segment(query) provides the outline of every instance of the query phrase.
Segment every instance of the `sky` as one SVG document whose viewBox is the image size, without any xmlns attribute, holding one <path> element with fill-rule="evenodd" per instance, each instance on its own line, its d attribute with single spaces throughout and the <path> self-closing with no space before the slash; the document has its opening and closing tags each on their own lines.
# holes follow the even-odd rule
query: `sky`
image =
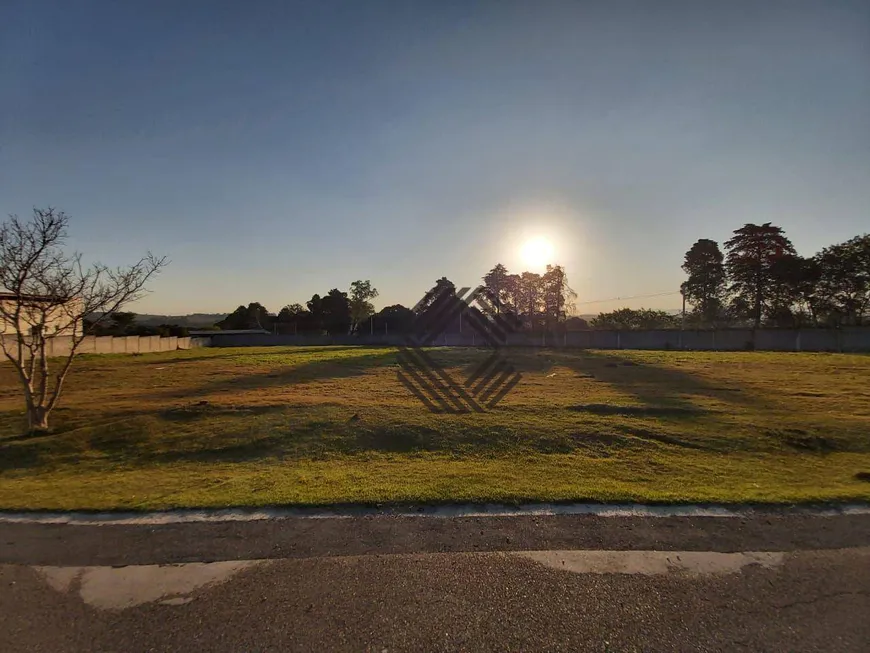
<svg viewBox="0 0 870 653">
<path fill-rule="evenodd" d="M 440 276 L 471 287 L 497 262 L 521 272 L 523 243 L 546 238 L 577 294 L 577 313 L 623 307 L 678 308 L 683 254 L 698 237 L 723 241 L 744 222 L 773 222 L 784 228 L 802 255 L 870 230 L 870 3 L 863 1 L 667 2 L 377 0 L 64 2 L 3 0 L 0 12 L 0 214 L 28 215 L 34 207 L 56 206 L 72 216 L 69 246 L 107 264 L 131 264 L 149 249 L 172 261 L 132 310 L 150 313 L 226 312 L 256 300 L 272 311 L 365 278 L 381 291 L 375 305 L 415 304 Z"/>
</svg>

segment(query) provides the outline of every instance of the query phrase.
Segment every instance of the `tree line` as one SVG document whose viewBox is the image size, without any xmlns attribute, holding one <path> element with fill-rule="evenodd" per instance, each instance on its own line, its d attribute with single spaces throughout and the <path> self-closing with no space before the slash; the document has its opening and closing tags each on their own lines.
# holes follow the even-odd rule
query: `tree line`
<svg viewBox="0 0 870 653">
<path fill-rule="evenodd" d="M 100 336 L 154 336 L 167 337 L 171 336 L 184 337 L 189 336 L 189 331 L 186 326 L 175 324 L 143 325 L 136 322 L 137 314 L 129 311 L 116 311 L 98 321 L 99 316 L 93 315 L 85 317 L 83 321 L 83 328 L 89 335 Z"/>
<path fill-rule="evenodd" d="M 335 287 L 323 296 L 316 294 L 304 305 L 296 303 L 285 306 L 275 315 L 259 302 L 242 305 L 214 326 L 223 330 L 259 329 L 282 334 L 323 334 L 336 335 L 373 333 L 377 334 L 408 333 L 416 321 L 429 310 L 433 316 L 444 309 L 447 303 L 456 302 L 456 310 L 445 312 L 455 317 L 440 325 L 441 332 L 451 333 L 463 331 L 463 317 L 469 323 L 482 319 L 489 319 L 489 313 L 472 306 L 461 306 L 456 285 L 446 277 L 440 277 L 413 309 L 397 303 L 375 311 L 372 301 L 379 293 L 369 280 L 354 281 L 346 292 Z M 497 264 L 483 278 L 481 299 L 489 303 L 493 313 L 513 322 L 516 329 L 537 330 L 556 330 L 585 322 L 577 318 L 568 319 L 576 293 L 569 287 L 564 267 L 550 264 L 542 274 L 527 272 L 511 274 L 503 264 Z"/>
<path fill-rule="evenodd" d="M 688 276 L 681 289 L 691 309 L 686 322 L 692 326 L 715 327 L 727 326 L 784 327 L 861 325 L 866 323 L 870 306 L 870 233 L 826 247 L 811 257 L 800 256 L 782 228 L 771 223 L 757 224 L 748 223 L 733 232 L 723 252 L 716 241 L 701 238 L 686 252 L 682 268 Z"/>
<path fill-rule="evenodd" d="M 687 306 L 686 316 L 661 310 L 622 308 L 600 314 L 588 322 L 572 314 L 577 295 L 570 287 L 563 266 L 549 264 L 544 273 L 525 272 L 511 273 L 502 263 L 497 264 L 482 277 L 483 298 L 489 302 L 492 313 L 512 322 L 515 330 L 557 332 L 588 329 L 659 329 L 663 328 L 786 327 L 865 325 L 870 307 L 870 235 L 857 236 L 844 242 L 826 247 L 811 257 L 800 257 L 781 226 L 749 223 L 735 230 L 722 251 L 716 240 L 698 239 L 685 254 L 682 268 L 687 276 L 680 289 Z M 347 292 L 334 288 L 324 295 L 315 294 L 305 305 L 291 304 L 274 314 L 256 302 L 238 308 L 215 326 L 221 329 L 262 329 L 273 333 L 322 334 L 407 333 L 422 313 L 458 300 L 456 286 L 450 279 L 441 277 L 413 309 L 397 303 L 375 312 L 372 302 L 379 294 L 369 280 L 353 282 Z M 439 326 L 447 333 L 462 331 L 463 319 L 489 319 L 486 313 L 472 307 L 459 307 L 453 320 Z"/>
</svg>

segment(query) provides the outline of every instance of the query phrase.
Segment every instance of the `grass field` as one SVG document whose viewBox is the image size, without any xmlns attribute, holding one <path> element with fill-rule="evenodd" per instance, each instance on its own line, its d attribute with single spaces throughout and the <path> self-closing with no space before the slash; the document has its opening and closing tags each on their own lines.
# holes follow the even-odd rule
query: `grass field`
<svg viewBox="0 0 870 653">
<path fill-rule="evenodd" d="M 509 353 L 524 379 L 496 408 L 483 414 L 433 415 L 397 381 L 395 349 L 340 347 L 205 349 L 133 356 L 82 356 L 72 371 L 61 405 L 53 415 L 54 433 L 39 437 L 24 436 L 22 403 L 11 366 L 0 365 L 0 509 L 148 509 L 184 506 L 469 501 L 576 500 L 680 502 L 792 502 L 870 499 L 870 357 L 862 355 L 518 350 Z M 441 363 L 458 370 L 471 367 L 485 352 L 468 349 L 439 349 L 431 352 Z"/>
</svg>

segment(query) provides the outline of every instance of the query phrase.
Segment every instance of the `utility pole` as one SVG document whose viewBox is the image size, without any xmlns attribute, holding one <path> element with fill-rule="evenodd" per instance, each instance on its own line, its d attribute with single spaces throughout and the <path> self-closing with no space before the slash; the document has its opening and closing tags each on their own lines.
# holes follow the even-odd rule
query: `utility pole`
<svg viewBox="0 0 870 653">
<path fill-rule="evenodd" d="M 686 306 L 685 286 L 685 282 L 680 285 L 680 292 L 682 299 L 681 323 L 680 330 L 680 349 L 684 349 L 684 342 L 683 344 L 685 322 Z"/>
<path fill-rule="evenodd" d="M 681 331 L 684 330 L 686 310 L 685 282 L 680 286 L 680 293 L 682 297 L 681 327 Z"/>
</svg>

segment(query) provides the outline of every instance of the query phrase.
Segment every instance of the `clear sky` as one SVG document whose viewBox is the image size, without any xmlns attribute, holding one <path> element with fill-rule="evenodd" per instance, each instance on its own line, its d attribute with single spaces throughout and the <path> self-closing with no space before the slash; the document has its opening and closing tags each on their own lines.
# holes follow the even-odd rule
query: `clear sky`
<svg viewBox="0 0 870 653">
<path fill-rule="evenodd" d="M 628 306 L 678 307 L 678 295 L 591 306 L 588 301 L 678 290 L 683 252 L 700 236 L 723 241 L 742 223 L 772 221 L 785 229 L 803 255 L 870 229 L 870 2 L 835 0 L 636 2 L 377 0 L 60 2 L 3 0 L 0 4 L 0 212 L 27 215 L 33 206 L 54 205 L 72 215 L 72 246 L 107 263 L 131 262 L 149 248 L 173 261 L 134 311 L 168 313 L 230 311 L 243 302 L 260 301 L 272 311 L 363 277 L 382 291 L 375 305 L 414 304 L 440 275 L 470 286 L 498 261 L 520 272 L 520 248 L 527 238 L 547 237 L 577 293 L 579 313 Z"/>
</svg>

